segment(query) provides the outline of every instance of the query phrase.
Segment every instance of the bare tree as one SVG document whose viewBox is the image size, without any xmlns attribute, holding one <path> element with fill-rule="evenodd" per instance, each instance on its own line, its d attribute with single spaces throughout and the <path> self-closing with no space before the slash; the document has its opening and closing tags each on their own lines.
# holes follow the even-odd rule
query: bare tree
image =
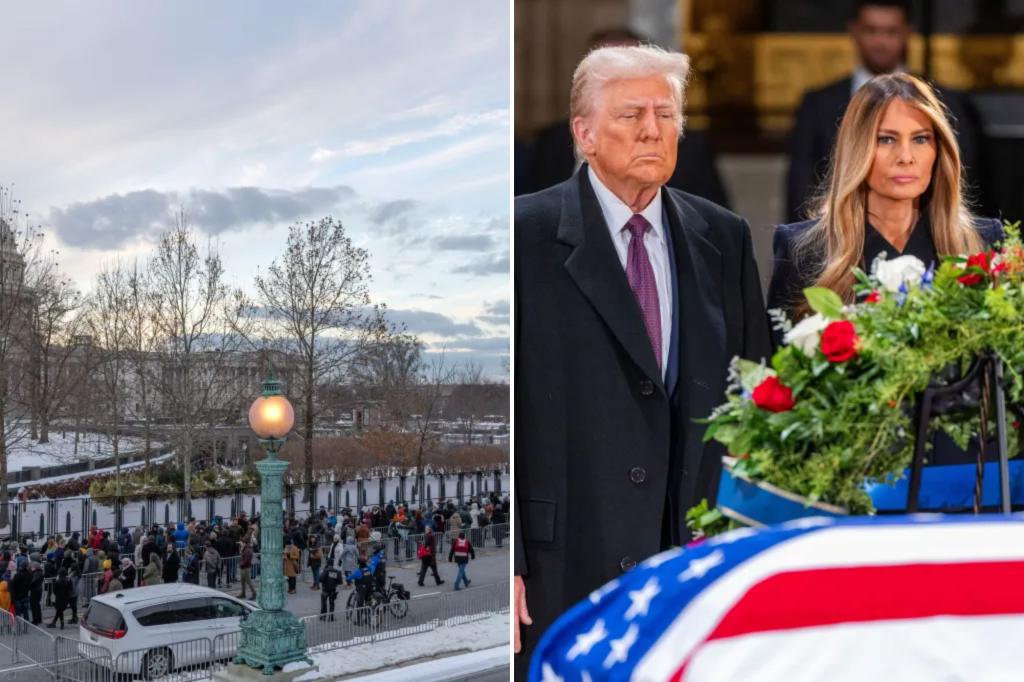
<svg viewBox="0 0 1024 682">
<path fill-rule="evenodd" d="M 33 365 L 31 352 L 32 318 L 37 283 L 46 277 L 53 260 L 44 256 L 41 230 L 28 224 L 28 215 L 22 214 L 19 203 L 8 188 L 0 187 L 0 528 L 10 523 L 8 511 L 8 457 L 14 446 L 31 435 L 30 426 L 33 409 L 31 369 Z"/>
<path fill-rule="evenodd" d="M 127 392 L 126 381 L 130 368 L 130 273 L 119 263 L 102 270 L 97 276 L 95 293 L 91 297 L 87 319 L 87 325 L 95 345 L 94 351 L 98 356 L 96 372 L 99 402 L 104 406 L 105 430 L 111 443 L 115 466 L 116 496 L 121 496 L 120 430 L 124 421 Z"/>
<path fill-rule="evenodd" d="M 303 439 L 304 501 L 310 501 L 314 484 L 313 436 L 319 407 L 317 397 L 318 389 L 327 379 L 341 377 L 379 323 L 379 312 L 367 309 L 370 303 L 368 287 L 371 278 L 368 252 L 353 245 L 341 222 L 329 217 L 316 221 L 290 227 L 285 253 L 271 263 L 265 275 L 257 275 L 255 282 L 264 311 L 265 333 L 274 347 L 300 359 L 301 368 L 294 388 L 300 399 L 301 433 Z"/>
<path fill-rule="evenodd" d="M 210 244 L 202 253 L 183 209 L 176 217 L 174 225 L 160 238 L 156 253 L 149 265 L 151 320 L 158 338 L 157 349 L 160 356 L 160 393 L 163 411 L 174 419 L 176 445 L 183 476 L 183 487 L 187 505 L 190 499 L 193 459 L 204 435 L 208 437 L 213 424 L 238 409 L 240 397 L 235 391 L 237 384 L 223 380 L 225 367 L 246 342 L 246 325 L 252 314 L 241 292 L 230 288 L 226 283 L 222 261 L 216 249 Z"/>
<path fill-rule="evenodd" d="M 83 323 L 81 312 L 82 299 L 70 280 L 59 273 L 54 261 L 45 267 L 43 276 L 36 284 L 32 304 L 31 332 L 27 337 L 30 347 L 29 352 L 32 358 L 32 378 L 33 426 L 38 428 L 38 432 L 33 434 L 40 444 L 49 442 L 50 421 L 64 405 L 82 377 L 80 373 L 69 371 Z"/>
<path fill-rule="evenodd" d="M 392 325 L 381 319 L 374 325 L 366 343 L 362 344 L 353 360 L 348 377 L 349 381 L 364 391 L 371 392 L 375 390 L 387 392 L 406 388 L 418 383 L 422 362 L 423 344 L 413 335 L 406 332 L 404 328 Z"/>
<path fill-rule="evenodd" d="M 151 303 L 153 299 L 152 288 L 147 272 L 139 268 L 136 261 L 127 275 L 127 347 L 132 377 L 136 389 L 137 405 L 129 405 L 128 410 L 134 420 L 143 420 L 144 478 L 149 479 L 152 439 L 152 429 L 155 413 L 155 388 L 158 380 L 153 371 L 160 365 L 153 362 L 153 355 L 158 346 L 157 326 L 154 321 Z"/>
</svg>

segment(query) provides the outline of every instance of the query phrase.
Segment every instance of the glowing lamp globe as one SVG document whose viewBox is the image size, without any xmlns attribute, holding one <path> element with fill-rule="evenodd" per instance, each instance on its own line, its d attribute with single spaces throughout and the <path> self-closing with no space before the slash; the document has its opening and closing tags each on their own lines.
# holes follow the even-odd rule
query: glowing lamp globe
<svg viewBox="0 0 1024 682">
<path fill-rule="evenodd" d="M 294 411 L 290 402 L 282 395 L 259 396 L 250 407 L 248 418 L 250 427 L 261 439 L 284 439 L 293 427 L 294 423 Z"/>
</svg>

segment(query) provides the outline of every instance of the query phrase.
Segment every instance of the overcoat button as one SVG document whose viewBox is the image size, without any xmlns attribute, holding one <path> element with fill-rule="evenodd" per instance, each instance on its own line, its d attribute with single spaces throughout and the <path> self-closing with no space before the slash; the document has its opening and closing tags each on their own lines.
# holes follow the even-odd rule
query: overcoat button
<svg viewBox="0 0 1024 682">
<path fill-rule="evenodd" d="M 636 561 L 628 556 L 626 556 L 621 559 L 619 564 L 620 568 L 623 572 L 627 572 L 633 569 L 636 565 Z"/>
<path fill-rule="evenodd" d="M 653 395 L 654 391 L 654 383 L 650 380 L 646 379 L 640 382 L 640 391 L 641 395 L 646 396 Z"/>
<path fill-rule="evenodd" d="M 633 467 L 630 471 L 630 480 L 636 484 L 640 484 L 644 482 L 646 478 L 646 470 L 642 467 L 636 466 L 638 467 Z"/>
</svg>

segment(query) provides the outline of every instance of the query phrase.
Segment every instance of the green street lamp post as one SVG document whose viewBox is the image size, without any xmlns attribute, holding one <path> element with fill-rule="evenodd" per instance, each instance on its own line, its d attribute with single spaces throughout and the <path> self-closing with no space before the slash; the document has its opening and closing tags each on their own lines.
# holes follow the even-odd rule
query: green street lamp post
<svg viewBox="0 0 1024 682">
<path fill-rule="evenodd" d="M 254 611 L 241 623 L 242 637 L 235 663 L 262 668 L 265 675 L 272 675 L 275 668 L 297 661 L 313 662 L 307 657 L 304 625 L 284 607 L 286 602 L 283 569 L 282 522 L 283 475 L 289 463 L 279 460 L 277 455 L 294 423 L 294 411 L 289 401 L 282 395 L 281 382 L 270 376 L 263 384 L 263 395 L 255 400 L 249 411 L 249 422 L 267 456 L 255 465 L 261 476 L 260 569 L 258 603 L 261 610 Z"/>
</svg>

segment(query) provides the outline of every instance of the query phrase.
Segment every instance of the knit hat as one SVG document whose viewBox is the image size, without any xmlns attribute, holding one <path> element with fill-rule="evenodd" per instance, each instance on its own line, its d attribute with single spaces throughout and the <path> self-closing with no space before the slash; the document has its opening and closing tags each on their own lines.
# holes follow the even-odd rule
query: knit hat
<svg viewBox="0 0 1024 682">
<path fill-rule="evenodd" d="M 102 566 L 104 570 L 110 569 L 111 567 L 111 560 L 106 558 L 103 562 Z"/>
</svg>

